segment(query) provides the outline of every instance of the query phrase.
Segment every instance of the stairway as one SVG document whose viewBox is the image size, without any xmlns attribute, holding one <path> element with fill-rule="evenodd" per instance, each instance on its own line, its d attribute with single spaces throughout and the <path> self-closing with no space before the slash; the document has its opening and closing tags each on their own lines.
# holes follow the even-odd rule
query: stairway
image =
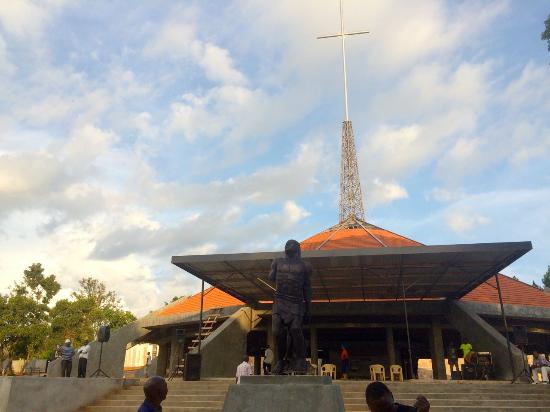
<svg viewBox="0 0 550 412">
<path fill-rule="evenodd" d="M 191 352 L 198 347 L 199 341 L 203 341 L 213 332 L 219 320 L 221 310 L 217 310 L 216 312 L 212 313 L 202 322 L 202 326 L 195 336 L 191 343 L 192 344 L 188 346 L 188 350 Z M 199 340 L 199 332 L 202 338 Z"/>
<path fill-rule="evenodd" d="M 168 382 L 168 395 L 166 400 L 162 404 L 163 408 L 163 412 L 220 412 L 222 408 L 224 399 L 229 385 L 235 381 L 231 379 L 219 380 L 183 381 L 181 379 Z M 136 412 L 139 406 L 144 400 L 143 390 L 141 385 L 124 389 L 106 398 L 95 403 L 94 405 L 81 409 L 81 412 Z"/>
<path fill-rule="evenodd" d="M 431 405 L 430 411 L 440 411 L 457 412 L 461 411 L 492 412 L 535 412 L 550 411 L 550 385 L 512 384 L 508 382 L 452 381 L 416 381 L 414 382 L 386 382 L 397 402 L 409 405 L 413 405 L 418 394 L 422 394 L 427 397 Z M 365 390 L 370 381 L 335 381 L 341 386 L 346 412 L 360 412 L 368 411 L 365 400 Z"/>
<path fill-rule="evenodd" d="M 397 402 L 413 405 L 417 394 L 424 394 L 431 403 L 430 411 L 453 412 L 465 411 L 480 412 L 541 412 L 550 410 L 550 385 L 511 384 L 507 382 L 452 381 L 415 381 L 417 382 L 387 383 Z M 221 379 L 219 380 L 187 381 L 177 380 L 168 382 L 168 397 L 163 403 L 163 412 L 220 412 L 229 386 L 234 379 Z M 136 412 L 144 397 L 141 385 L 122 390 L 81 410 L 81 412 Z M 365 389 L 370 381 L 334 381 L 341 387 L 346 412 L 368 412 L 365 401 Z"/>
</svg>

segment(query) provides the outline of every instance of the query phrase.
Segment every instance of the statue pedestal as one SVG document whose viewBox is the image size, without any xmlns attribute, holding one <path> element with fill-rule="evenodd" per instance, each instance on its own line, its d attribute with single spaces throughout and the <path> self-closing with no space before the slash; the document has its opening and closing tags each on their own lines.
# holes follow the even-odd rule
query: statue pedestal
<svg viewBox="0 0 550 412">
<path fill-rule="evenodd" d="M 333 385 L 330 377 L 326 376 L 249 376 L 241 377 L 241 384 L 230 385 L 223 407 L 223 412 L 344 412 L 343 400 L 339 385 Z"/>
</svg>

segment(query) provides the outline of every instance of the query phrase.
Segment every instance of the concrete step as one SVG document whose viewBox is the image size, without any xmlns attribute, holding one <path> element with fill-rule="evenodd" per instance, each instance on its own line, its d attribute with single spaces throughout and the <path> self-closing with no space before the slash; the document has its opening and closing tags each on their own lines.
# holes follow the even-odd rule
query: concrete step
<svg viewBox="0 0 550 412">
<path fill-rule="evenodd" d="M 449 381 L 445 382 L 385 382 L 393 393 L 397 402 L 409 405 L 413 405 L 418 394 L 424 394 L 430 402 L 432 411 L 456 412 L 460 411 L 493 412 L 529 412 L 550 411 L 550 387 L 545 385 L 511 384 L 507 382 L 488 382 Z M 346 412 L 368 412 L 365 400 L 365 390 L 370 381 L 335 381 L 341 388 L 345 406 Z"/>
<path fill-rule="evenodd" d="M 223 398 L 220 400 L 204 400 L 206 399 L 198 400 L 185 400 L 173 399 L 167 398 L 162 404 L 163 408 L 165 406 L 200 407 L 221 407 L 223 403 Z M 139 405 L 144 400 L 127 400 L 109 399 L 105 399 L 100 401 L 95 404 L 98 406 L 126 406 Z"/>
<path fill-rule="evenodd" d="M 492 400 L 490 399 L 501 400 L 521 400 L 525 399 L 540 400 L 544 400 L 550 404 L 550 392 L 547 394 L 533 394 L 527 395 L 519 393 L 482 394 L 475 394 L 475 399 Z M 423 395 L 430 399 L 444 399 L 450 401 L 457 399 L 463 399 L 465 398 L 464 394 L 448 393 L 438 393 L 422 392 Z M 358 399 L 363 400 L 365 399 L 365 392 L 348 392 L 343 394 L 345 399 L 352 400 Z M 414 398 L 420 393 L 414 392 L 404 393 L 406 392 L 396 393 L 394 391 L 394 397 L 402 399 L 409 398 Z"/>
<path fill-rule="evenodd" d="M 430 412 L 434 411 L 439 412 L 465 412 L 463 411 L 472 412 L 548 412 L 550 408 L 546 407 L 501 407 L 497 406 L 493 407 L 465 406 L 436 406 L 434 407 L 430 407 Z M 364 405 L 362 409 L 351 409 L 346 406 L 346 412 L 366 412 L 370 411 Z"/>
<path fill-rule="evenodd" d="M 139 406 L 139 404 L 135 406 L 90 406 L 84 409 L 85 412 L 136 412 Z M 221 407 L 214 407 L 216 408 L 208 407 L 163 407 L 163 412 L 221 412 Z"/>
<path fill-rule="evenodd" d="M 548 402 L 544 400 L 490 400 L 468 399 L 456 399 L 449 401 L 442 399 L 429 399 L 430 405 L 435 406 L 464 406 L 473 407 L 477 406 L 482 407 L 546 407 L 550 409 Z M 365 400 L 359 401 L 354 401 L 344 400 L 345 408 L 358 406 L 365 407 Z M 413 405 L 417 398 L 397 398 L 396 402 L 409 405 Z"/>
<path fill-rule="evenodd" d="M 169 394 L 167 398 L 169 400 L 179 401 L 192 400 L 219 400 L 223 401 L 225 397 L 225 393 L 221 393 L 215 394 L 187 394 L 179 395 Z M 114 400 L 129 400 L 138 401 L 143 400 L 144 396 L 143 394 L 139 395 L 129 395 L 122 392 L 107 398 Z"/>
</svg>

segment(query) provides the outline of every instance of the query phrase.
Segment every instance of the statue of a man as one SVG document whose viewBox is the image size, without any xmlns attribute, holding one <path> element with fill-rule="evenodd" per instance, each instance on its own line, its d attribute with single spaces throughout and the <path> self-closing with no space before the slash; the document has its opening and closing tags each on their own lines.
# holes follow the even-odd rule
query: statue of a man
<svg viewBox="0 0 550 412">
<path fill-rule="evenodd" d="M 306 350 L 302 327 L 304 321 L 309 319 L 311 299 L 311 285 L 310 278 L 312 271 L 312 266 L 301 258 L 300 244 L 294 240 L 287 240 L 285 247 L 285 257 L 276 259 L 272 262 L 269 280 L 274 281 L 276 286 L 272 315 L 272 328 L 274 337 L 277 343 L 278 360 L 272 374 L 281 374 L 285 368 L 285 355 L 287 351 L 287 337 L 291 338 L 290 352 L 291 356 L 289 370 L 298 373 L 306 373 L 307 369 L 305 360 Z"/>
</svg>

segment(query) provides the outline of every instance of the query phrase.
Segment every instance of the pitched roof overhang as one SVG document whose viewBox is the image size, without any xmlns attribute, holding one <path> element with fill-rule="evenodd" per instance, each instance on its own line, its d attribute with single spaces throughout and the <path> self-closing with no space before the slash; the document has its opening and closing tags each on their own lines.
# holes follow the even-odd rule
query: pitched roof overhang
<svg viewBox="0 0 550 412">
<path fill-rule="evenodd" d="M 312 288 L 313 301 L 391 300 L 403 298 L 403 287 L 407 298 L 416 300 L 456 298 L 461 297 L 532 249 L 532 243 L 520 242 L 377 248 L 304 251 L 301 256 L 313 265 Z M 283 252 L 259 252 L 253 253 L 177 256 L 172 256 L 172 263 L 199 278 L 250 305 L 255 306 L 272 300 L 274 287 L 267 279 L 272 259 L 283 256 Z"/>
</svg>

